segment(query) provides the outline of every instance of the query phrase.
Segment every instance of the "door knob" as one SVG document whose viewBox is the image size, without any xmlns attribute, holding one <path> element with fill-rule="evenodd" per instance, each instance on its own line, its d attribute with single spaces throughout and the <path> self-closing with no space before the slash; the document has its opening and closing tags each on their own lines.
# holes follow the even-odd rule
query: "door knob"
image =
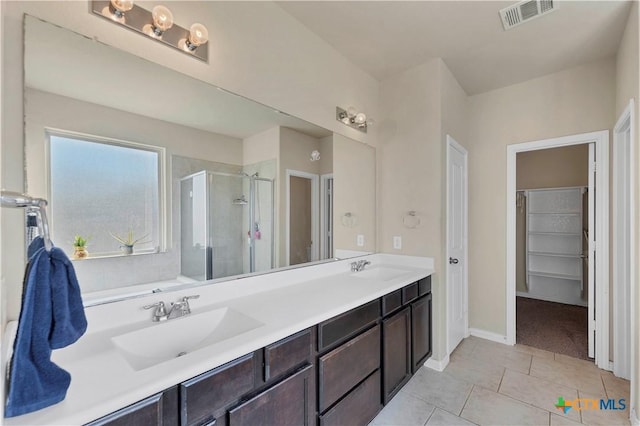
<svg viewBox="0 0 640 426">
<path fill-rule="evenodd" d="M 449 263 L 452 264 L 458 264 L 459 262 L 460 261 L 456 258 L 451 258 L 450 256 L 449 261 Z"/>
</svg>

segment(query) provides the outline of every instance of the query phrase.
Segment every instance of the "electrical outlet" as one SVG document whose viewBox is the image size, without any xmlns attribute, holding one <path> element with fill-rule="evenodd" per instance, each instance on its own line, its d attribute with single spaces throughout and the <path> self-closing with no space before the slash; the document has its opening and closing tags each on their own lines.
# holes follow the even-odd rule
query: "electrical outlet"
<svg viewBox="0 0 640 426">
<path fill-rule="evenodd" d="M 358 235 L 357 236 L 357 246 L 362 247 L 364 246 L 364 235 L 360 234 Z"/>
<path fill-rule="evenodd" d="M 401 236 L 394 236 L 393 239 L 393 248 L 396 249 L 400 250 L 402 247 L 402 240 Z"/>
</svg>

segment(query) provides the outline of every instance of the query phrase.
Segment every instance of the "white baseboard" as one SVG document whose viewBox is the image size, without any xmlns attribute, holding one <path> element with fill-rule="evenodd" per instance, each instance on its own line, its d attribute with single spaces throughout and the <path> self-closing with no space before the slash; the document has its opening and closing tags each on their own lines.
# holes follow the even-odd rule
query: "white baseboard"
<svg viewBox="0 0 640 426">
<path fill-rule="evenodd" d="M 433 359 L 433 357 L 428 359 L 424 364 L 424 366 L 436 371 L 441 372 L 446 368 L 449 363 L 450 359 L 448 354 L 443 360 L 437 360 Z"/>
<path fill-rule="evenodd" d="M 470 328 L 469 331 L 470 335 L 487 340 L 503 344 L 507 344 L 507 340 L 506 336 L 491 332 L 479 329 L 474 328 Z"/>
<path fill-rule="evenodd" d="M 638 413 L 635 408 L 633 408 L 630 413 L 630 417 L 631 425 L 634 426 L 640 426 L 640 418 L 638 417 Z"/>
</svg>

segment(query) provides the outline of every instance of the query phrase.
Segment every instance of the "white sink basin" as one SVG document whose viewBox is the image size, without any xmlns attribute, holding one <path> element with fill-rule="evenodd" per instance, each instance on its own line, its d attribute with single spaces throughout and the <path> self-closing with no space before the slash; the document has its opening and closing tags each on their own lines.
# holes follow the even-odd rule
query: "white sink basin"
<svg viewBox="0 0 640 426">
<path fill-rule="evenodd" d="M 351 274 L 352 277 L 371 280 L 382 281 L 387 281 L 399 278 L 410 273 L 411 272 L 404 269 L 392 268 L 383 266 L 375 267 Z"/>
<path fill-rule="evenodd" d="M 236 336 L 264 325 L 264 324 L 248 316 L 229 308 L 221 308 L 215 310 L 190 315 L 180 318 L 172 319 L 159 323 L 151 323 L 148 327 L 114 337 L 111 340 L 119 352 L 134 370 L 142 370 Z"/>
</svg>

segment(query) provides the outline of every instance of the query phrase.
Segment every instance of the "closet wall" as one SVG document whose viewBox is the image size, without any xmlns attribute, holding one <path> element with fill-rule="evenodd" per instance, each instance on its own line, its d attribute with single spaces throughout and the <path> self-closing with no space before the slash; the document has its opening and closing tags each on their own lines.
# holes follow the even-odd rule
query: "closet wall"
<svg viewBox="0 0 640 426">
<path fill-rule="evenodd" d="M 588 148 L 586 144 L 572 146 L 517 153 L 516 168 L 516 188 L 519 190 L 564 187 L 588 186 Z M 516 292 L 527 292 L 526 281 L 526 203 L 517 209 L 516 220 Z M 586 266 L 583 270 L 583 275 L 586 279 Z"/>
</svg>

